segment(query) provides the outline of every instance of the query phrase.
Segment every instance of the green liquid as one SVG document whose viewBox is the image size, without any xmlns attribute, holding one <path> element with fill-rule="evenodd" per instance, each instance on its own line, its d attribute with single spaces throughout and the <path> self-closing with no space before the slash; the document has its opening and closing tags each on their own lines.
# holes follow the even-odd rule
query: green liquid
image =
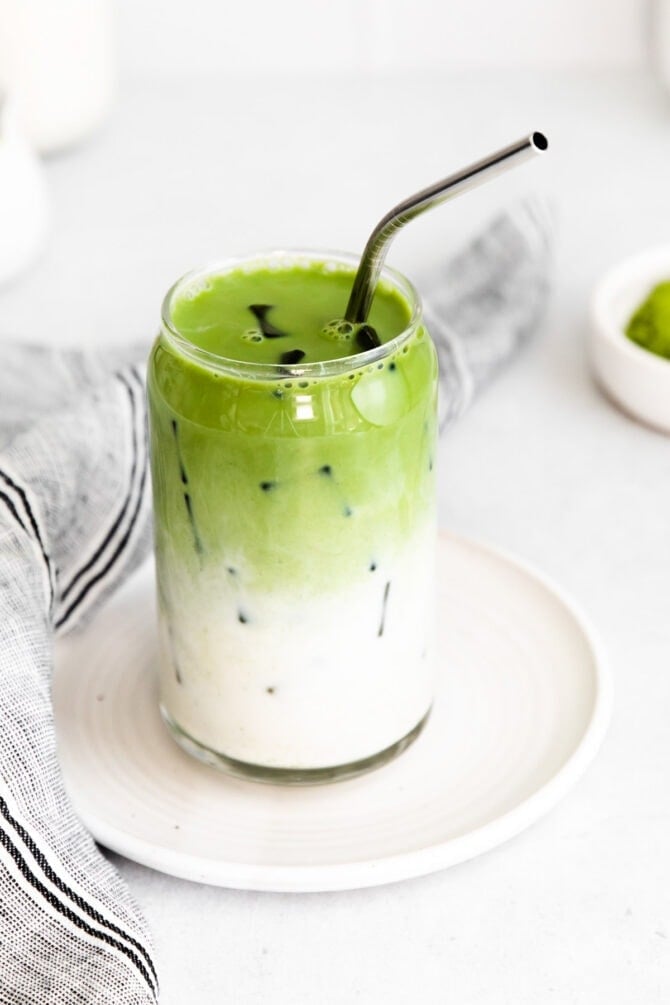
<svg viewBox="0 0 670 1005">
<path fill-rule="evenodd" d="M 178 551 L 195 571 L 201 563 L 220 562 L 243 572 L 249 582 L 273 585 L 299 580 L 334 586 L 351 575 L 364 575 L 375 558 L 406 538 L 432 501 L 437 357 L 422 327 L 380 362 L 343 369 L 343 373 L 302 377 L 279 371 L 277 379 L 262 379 L 220 372 L 182 354 L 162 335 L 154 347 L 149 383 L 152 415 L 152 448 L 158 554 Z M 320 334 L 326 322 L 342 314 L 354 276 L 353 270 L 328 271 L 322 262 L 312 266 L 212 276 L 197 294 L 177 297 L 172 306 L 173 323 L 192 344 L 231 359 L 275 363 L 278 352 L 300 347 L 306 354 L 304 362 L 351 356 L 351 343 L 334 342 Z M 387 343 L 405 329 L 411 307 L 397 290 L 384 286 L 377 293 L 371 318 L 381 342 Z M 273 303 L 272 323 L 289 334 L 252 344 L 241 337 L 250 329 L 248 303 Z"/>
<path fill-rule="evenodd" d="M 252 363 L 281 364 L 286 354 L 303 353 L 296 365 L 333 360 L 361 352 L 358 326 L 343 322 L 353 277 L 351 269 L 329 268 L 324 262 L 301 267 L 239 269 L 195 283 L 178 297 L 172 307 L 173 321 L 179 332 L 193 344 L 204 350 L 235 360 Z M 403 332 L 411 319 L 407 303 L 394 288 L 382 284 L 375 297 L 368 323 L 375 331 L 382 344 Z"/>
</svg>

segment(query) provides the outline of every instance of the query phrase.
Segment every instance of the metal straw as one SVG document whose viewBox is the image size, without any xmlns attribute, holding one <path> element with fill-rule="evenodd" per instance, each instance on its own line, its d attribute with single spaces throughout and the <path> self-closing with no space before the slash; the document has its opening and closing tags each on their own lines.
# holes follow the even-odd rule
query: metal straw
<svg viewBox="0 0 670 1005">
<path fill-rule="evenodd" d="M 365 247 L 355 278 L 345 315 L 346 320 L 353 323 L 365 322 L 370 309 L 385 257 L 391 242 L 397 231 L 410 221 L 425 211 L 477 186 L 548 148 L 548 141 L 541 132 L 534 133 L 480 160 L 406 199 L 387 213 L 375 227 Z"/>
</svg>

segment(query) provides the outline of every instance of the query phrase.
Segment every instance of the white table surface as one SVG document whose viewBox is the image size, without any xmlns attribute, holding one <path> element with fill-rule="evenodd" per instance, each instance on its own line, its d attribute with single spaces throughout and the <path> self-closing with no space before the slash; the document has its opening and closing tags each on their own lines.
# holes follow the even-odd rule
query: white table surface
<svg viewBox="0 0 670 1005">
<path fill-rule="evenodd" d="M 590 615 L 606 644 L 616 682 L 616 708 L 610 733 L 596 763 L 576 789 L 547 819 L 493 853 L 441 874 L 378 889 L 328 895 L 275 895 L 226 891 L 179 881 L 113 857 L 151 921 L 158 948 L 164 1005 L 238 1003 L 305 1005 L 358 1002 L 478 1005 L 660 1005 L 670 998 L 670 728 L 670 617 L 670 440 L 622 417 L 593 389 L 584 359 L 588 293 L 602 270 L 632 251 L 670 240 L 670 104 L 641 76 L 491 74 L 369 81 L 147 80 L 125 85 L 111 123 L 93 142 L 48 164 L 54 211 L 52 243 L 39 265 L 13 287 L 0 289 L 0 331 L 3 337 L 94 344 L 149 336 L 155 329 L 160 298 L 170 281 L 192 264 L 245 250 L 278 245 L 360 248 L 370 224 L 399 197 L 528 130 L 545 129 L 551 141 L 550 154 L 499 183 L 412 224 L 395 245 L 390 260 L 419 280 L 428 262 L 447 253 L 495 207 L 531 188 L 552 194 L 560 223 L 556 287 L 542 336 L 442 441 L 439 508 L 443 525 L 512 550 L 553 576 Z"/>
</svg>

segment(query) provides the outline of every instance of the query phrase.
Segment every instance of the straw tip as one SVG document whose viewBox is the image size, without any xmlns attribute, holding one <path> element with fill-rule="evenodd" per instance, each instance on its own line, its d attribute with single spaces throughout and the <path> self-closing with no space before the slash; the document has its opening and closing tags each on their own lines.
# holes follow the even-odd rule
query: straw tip
<svg viewBox="0 0 670 1005">
<path fill-rule="evenodd" d="M 536 150 L 541 152 L 547 150 L 549 145 L 546 137 L 543 133 L 536 131 L 531 134 L 531 142 Z"/>
</svg>

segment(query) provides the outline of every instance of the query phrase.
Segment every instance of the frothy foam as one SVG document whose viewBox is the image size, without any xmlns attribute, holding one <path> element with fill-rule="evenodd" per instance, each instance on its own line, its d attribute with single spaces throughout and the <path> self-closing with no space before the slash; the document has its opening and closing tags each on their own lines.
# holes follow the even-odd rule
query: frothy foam
<svg viewBox="0 0 670 1005">
<path fill-rule="evenodd" d="M 245 341 L 255 343 L 263 343 L 263 335 L 259 328 L 253 328 L 244 332 L 240 337 Z"/>
</svg>

